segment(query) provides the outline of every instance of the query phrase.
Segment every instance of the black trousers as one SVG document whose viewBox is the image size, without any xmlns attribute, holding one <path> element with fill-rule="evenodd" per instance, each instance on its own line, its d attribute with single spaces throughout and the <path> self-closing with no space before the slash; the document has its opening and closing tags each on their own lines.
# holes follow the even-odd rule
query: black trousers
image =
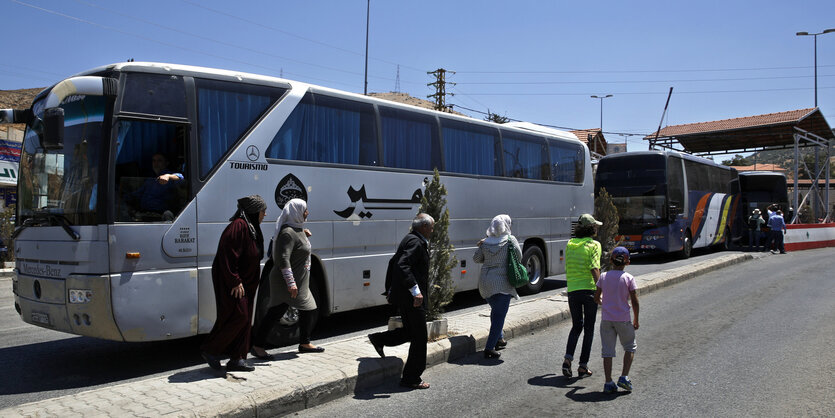
<svg viewBox="0 0 835 418">
<path fill-rule="evenodd" d="M 284 315 L 289 307 L 287 304 L 281 304 L 270 308 L 261 320 L 257 321 L 252 332 L 252 346 L 265 347 L 267 343 L 266 339 L 273 327 Z M 310 344 L 310 335 L 315 325 L 318 314 L 318 309 L 306 311 L 299 311 L 299 318 L 298 322 L 299 330 L 299 344 Z"/>
<path fill-rule="evenodd" d="M 396 346 L 408 342 L 410 343 L 408 358 L 404 367 L 401 382 L 405 384 L 418 384 L 422 382 L 421 375 L 425 371 L 428 335 L 426 325 L 426 313 L 423 307 L 416 307 L 401 303 L 398 307 L 404 327 L 388 331 L 372 334 L 370 339 L 380 342 L 385 346 Z"/>
<path fill-rule="evenodd" d="M 594 291 L 590 290 L 578 290 L 568 293 L 568 302 L 572 320 L 572 327 L 569 334 L 566 349 L 566 358 L 573 358 L 573 357 L 580 334 L 583 333 L 583 339 L 579 364 L 586 365 L 589 360 L 594 333 L 594 329 L 598 305 L 594 302 Z"/>
</svg>

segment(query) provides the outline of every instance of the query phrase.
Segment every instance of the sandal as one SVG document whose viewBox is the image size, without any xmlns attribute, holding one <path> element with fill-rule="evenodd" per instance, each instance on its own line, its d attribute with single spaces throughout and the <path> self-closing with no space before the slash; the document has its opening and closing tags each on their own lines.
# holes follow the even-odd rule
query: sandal
<svg viewBox="0 0 835 418">
<path fill-rule="evenodd" d="M 430 389 L 430 385 L 426 382 L 422 381 L 419 383 L 408 383 L 402 382 L 401 381 L 400 386 L 412 389 Z"/>
<path fill-rule="evenodd" d="M 562 372 L 565 377 L 572 377 L 571 365 L 570 361 L 566 359 L 563 364 L 562 367 Z"/>
<path fill-rule="evenodd" d="M 588 369 L 588 367 L 584 366 L 579 366 L 578 369 L 578 377 L 592 376 L 593 372 Z"/>
</svg>

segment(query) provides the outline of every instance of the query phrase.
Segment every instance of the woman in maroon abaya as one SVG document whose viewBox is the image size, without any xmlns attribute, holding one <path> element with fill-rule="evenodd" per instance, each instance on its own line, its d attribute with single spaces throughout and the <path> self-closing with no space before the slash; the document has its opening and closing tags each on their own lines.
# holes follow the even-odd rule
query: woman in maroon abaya
<svg viewBox="0 0 835 418">
<path fill-rule="evenodd" d="M 260 261 L 264 255 L 263 236 L 260 226 L 266 212 L 267 204 L 258 194 L 239 199 L 237 210 L 230 223 L 222 233 L 212 267 L 212 277 L 217 309 L 217 316 L 214 326 L 201 348 L 201 355 L 213 369 L 221 370 L 220 358 L 228 355 L 229 361 L 226 365 L 227 371 L 253 371 L 254 367 L 245 360 L 249 349 L 253 302 L 260 276 Z"/>
</svg>

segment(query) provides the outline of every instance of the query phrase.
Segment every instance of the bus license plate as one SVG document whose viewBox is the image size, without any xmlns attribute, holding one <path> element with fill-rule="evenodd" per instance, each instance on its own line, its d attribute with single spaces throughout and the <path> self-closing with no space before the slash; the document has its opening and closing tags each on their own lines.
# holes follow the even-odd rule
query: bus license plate
<svg viewBox="0 0 835 418">
<path fill-rule="evenodd" d="M 31 317 L 32 321 L 35 322 L 47 325 L 51 324 L 50 323 L 48 314 L 44 313 L 34 312 L 32 312 Z"/>
</svg>

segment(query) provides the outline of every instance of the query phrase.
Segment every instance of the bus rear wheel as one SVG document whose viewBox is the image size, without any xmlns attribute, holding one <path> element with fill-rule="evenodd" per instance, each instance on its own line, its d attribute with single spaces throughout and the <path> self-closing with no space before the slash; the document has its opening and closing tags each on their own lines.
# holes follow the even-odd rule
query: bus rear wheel
<svg viewBox="0 0 835 418">
<path fill-rule="evenodd" d="M 517 289 L 518 293 L 525 295 L 539 293 L 544 283 L 545 273 L 545 258 L 540 248 L 534 244 L 524 251 L 521 262 L 527 268 L 529 280 L 528 284 Z"/>
</svg>

